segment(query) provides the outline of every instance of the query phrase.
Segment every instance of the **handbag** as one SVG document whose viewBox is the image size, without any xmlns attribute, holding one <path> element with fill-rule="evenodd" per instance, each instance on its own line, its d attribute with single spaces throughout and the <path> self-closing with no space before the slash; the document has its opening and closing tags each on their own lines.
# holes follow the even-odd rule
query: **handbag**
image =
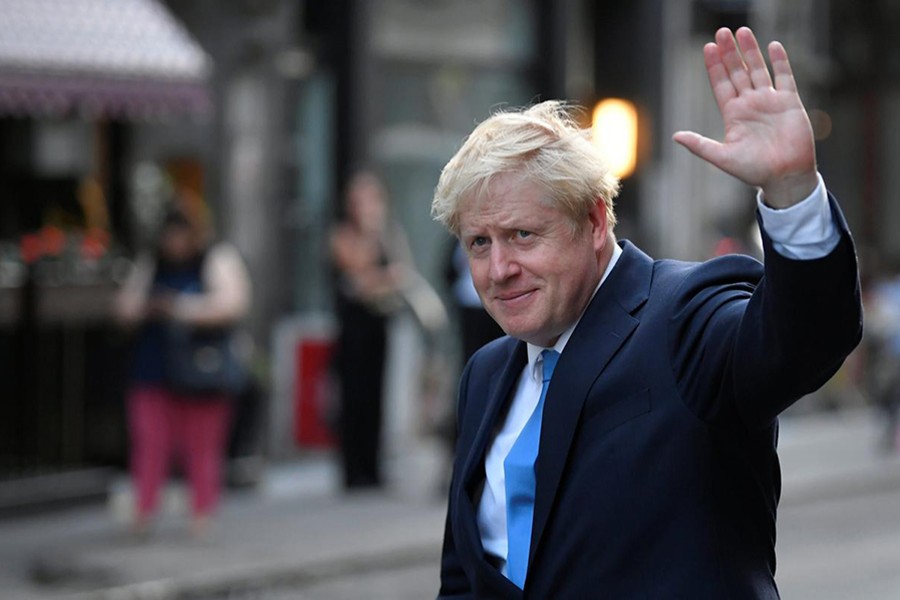
<svg viewBox="0 0 900 600">
<path fill-rule="evenodd" d="M 235 336 L 232 329 L 220 329 L 200 328 L 171 323 L 166 329 L 165 354 L 164 358 L 166 383 L 175 392 L 188 396 L 216 394 L 236 395 L 241 392 L 248 379 L 248 373 L 236 349 Z"/>
</svg>

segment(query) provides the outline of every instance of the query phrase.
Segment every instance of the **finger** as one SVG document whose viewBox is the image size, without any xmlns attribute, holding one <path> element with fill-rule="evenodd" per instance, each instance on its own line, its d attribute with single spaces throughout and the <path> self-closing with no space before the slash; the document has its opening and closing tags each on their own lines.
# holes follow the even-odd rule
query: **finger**
<svg viewBox="0 0 900 600">
<path fill-rule="evenodd" d="M 747 66 L 744 61 L 736 44 L 735 38 L 730 30 L 726 28 L 721 28 L 716 33 L 715 39 L 723 62 L 734 87 L 739 95 L 743 90 L 752 89 L 753 85 L 748 72 Z"/>
<path fill-rule="evenodd" d="M 714 96 L 721 112 L 727 102 L 737 96 L 737 92 L 729 76 L 726 68 L 722 61 L 718 46 L 714 43 L 707 43 L 704 48 L 704 58 L 710 84 Z"/>
<path fill-rule="evenodd" d="M 774 41 L 769 44 L 768 50 L 774 76 L 776 89 L 796 92 L 797 89 L 793 74 L 786 51 L 780 42 Z"/>
<path fill-rule="evenodd" d="M 673 140 L 686 148 L 693 154 L 719 168 L 723 169 L 725 163 L 724 148 L 721 143 L 691 131 L 678 131 L 673 136 Z"/>
<path fill-rule="evenodd" d="M 736 37 L 742 54 L 749 71 L 749 75 L 754 88 L 770 88 L 773 84 L 770 74 L 757 41 L 754 35 L 750 29 L 746 27 L 741 27 L 736 33 Z"/>
</svg>

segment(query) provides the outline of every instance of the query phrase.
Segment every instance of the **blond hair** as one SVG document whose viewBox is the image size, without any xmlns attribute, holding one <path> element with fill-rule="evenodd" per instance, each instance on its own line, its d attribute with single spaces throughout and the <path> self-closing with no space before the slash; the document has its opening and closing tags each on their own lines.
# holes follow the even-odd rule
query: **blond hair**
<svg viewBox="0 0 900 600">
<path fill-rule="evenodd" d="M 569 216 L 575 228 L 579 227 L 599 200 L 604 204 L 610 232 L 616 222 L 613 201 L 619 191 L 619 181 L 609 170 L 591 143 L 589 130 L 581 129 L 572 114 L 577 108 L 552 99 L 521 110 L 498 111 L 476 127 L 467 138 L 460 149 L 443 168 L 432 203 L 432 216 L 458 237 L 460 232 L 460 206 L 465 200 L 485 196 L 494 176 L 508 173 L 520 175 L 524 180 L 543 187 L 547 193 L 547 199 Z"/>
</svg>

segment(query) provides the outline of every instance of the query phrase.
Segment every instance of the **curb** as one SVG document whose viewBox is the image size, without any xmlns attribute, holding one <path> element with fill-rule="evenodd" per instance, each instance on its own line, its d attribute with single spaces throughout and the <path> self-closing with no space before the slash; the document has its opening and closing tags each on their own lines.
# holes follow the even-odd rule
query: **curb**
<svg viewBox="0 0 900 600">
<path fill-rule="evenodd" d="M 234 593 L 245 593 L 276 588 L 298 589 L 345 576 L 392 570 L 413 566 L 439 563 L 440 542 L 426 545 L 415 546 L 374 554 L 364 554 L 343 557 L 320 563 L 266 565 L 245 569 L 230 569 L 226 572 L 215 571 L 193 576 L 178 577 L 132 584 L 68 596 L 71 600 L 212 600 L 218 598 L 231 598 Z"/>
</svg>

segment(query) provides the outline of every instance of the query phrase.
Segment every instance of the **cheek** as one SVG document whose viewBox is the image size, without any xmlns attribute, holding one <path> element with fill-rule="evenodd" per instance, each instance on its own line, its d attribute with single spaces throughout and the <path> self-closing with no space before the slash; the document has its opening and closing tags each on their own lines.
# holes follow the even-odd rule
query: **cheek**
<svg viewBox="0 0 900 600">
<path fill-rule="evenodd" d="M 476 289 L 479 293 L 486 289 L 489 279 L 488 275 L 489 271 L 487 261 L 481 260 L 472 260 L 469 264 L 470 271 L 473 282 Z"/>
<path fill-rule="evenodd" d="M 571 251 L 560 254 L 568 259 L 564 261 L 554 261 L 546 267 L 547 279 L 557 295 L 567 299 L 571 296 L 577 295 L 580 290 L 587 285 L 591 273 L 588 261 L 590 257 L 585 258 Z"/>
</svg>

